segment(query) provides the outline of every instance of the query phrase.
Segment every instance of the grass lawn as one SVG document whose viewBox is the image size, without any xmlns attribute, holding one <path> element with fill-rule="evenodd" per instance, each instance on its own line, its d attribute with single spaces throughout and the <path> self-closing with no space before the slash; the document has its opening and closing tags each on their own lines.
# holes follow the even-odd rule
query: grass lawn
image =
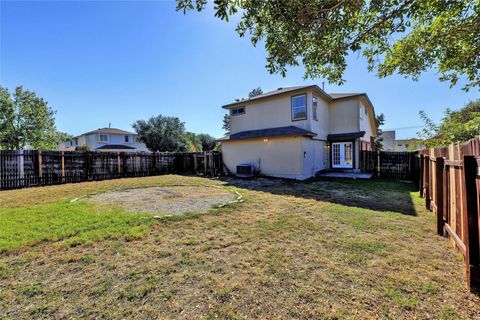
<svg viewBox="0 0 480 320">
<path fill-rule="evenodd" d="M 270 180 L 246 182 L 169 175 L 164 176 L 92 182 L 0 192 L 0 319 L 73 318 L 121 319 L 125 318 L 240 319 L 266 318 L 281 319 L 378 319 L 464 319 L 480 317 L 480 298 L 470 294 L 466 288 L 463 258 L 451 248 L 447 239 L 436 236 L 434 215 L 424 209 L 423 202 L 410 184 L 386 181 L 322 181 L 301 183 Z M 207 214 L 190 213 L 152 219 L 153 213 L 129 212 L 113 205 L 100 205 L 82 197 L 109 190 L 174 185 L 224 188 L 240 191 L 246 202 L 213 209 Z"/>
</svg>

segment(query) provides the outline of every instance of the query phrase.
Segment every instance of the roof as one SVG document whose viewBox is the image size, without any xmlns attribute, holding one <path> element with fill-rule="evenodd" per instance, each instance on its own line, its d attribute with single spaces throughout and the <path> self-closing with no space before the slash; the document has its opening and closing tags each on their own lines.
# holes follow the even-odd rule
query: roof
<svg viewBox="0 0 480 320">
<path fill-rule="evenodd" d="M 258 138 L 263 138 L 285 136 L 310 136 L 312 137 L 317 135 L 312 132 L 298 127 L 292 126 L 287 126 L 285 127 L 281 127 L 253 130 L 238 132 L 222 138 L 218 141 L 227 141 L 247 139 Z"/>
<path fill-rule="evenodd" d="M 328 134 L 327 136 L 327 140 L 332 141 L 339 141 L 347 139 L 351 139 L 363 137 L 365 135 L 365 131 L 359 131 L 357 132 L 340 133 L 336 134 Z"/>
<path fill-rule="evenodd" d="M 95 149 L 96 150 L 106 150 L 104 149 L 113 150 L 130 149 L 136 149 L 133 147 L 125 145 L 111 144 L 107 144 L 105 145 L 104 145 Z"/>
<path fill-rule="evenodd" d="M 365 94 L 363 93 L 330 93 L 329 95 L 334 99 L 339 99 L 351 97 L 360 96 Z"/>
<path fill-rule="evenodd" d="M 130 135 L 137 135 L 137 133 L 127 131 L 115 128 L 101 128 L 88 132 L 84 133 L 78 136 L 93 134 L 111 134 Z"/>
<path fill-rule="evenodd" d="M 330 100 L 332 99 L 329 95 L 316 85 L 309 85 L 305 86 L 297 86 L 281 88 L 258 95 L 251 98 L 239 100 L 226 105 L 222 106 L 222 108 L 228 108 L 237 105 L 245 104 L 244 103 L 253 101 L 260 100 L 273 96 L 285 93 L 304 90 L 307 89 L 314 89 L 314 88 L 321 92 L 326 98 Z"/>
</svg>

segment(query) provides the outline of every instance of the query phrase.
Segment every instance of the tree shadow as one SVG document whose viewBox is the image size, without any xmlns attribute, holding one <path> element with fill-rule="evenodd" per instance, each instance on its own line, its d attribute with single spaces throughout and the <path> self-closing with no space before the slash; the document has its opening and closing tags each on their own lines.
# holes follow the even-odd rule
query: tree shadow
<svg viewBox="0 0 480 320">
<path fill-rule="evenodd" d="M 321 201 L 330 202 L 347 206 L 356 207 L 378 211 L 388 211 L 400 213 L 406 215 L 417 216 L 411 193 L 416 191 L 413 183 L 382 179 L 363 180 L 341 179 L 314 179 L 306 181 L 299 181 L 270 178 L 241 179 L 232 177 L 227 177 L 222 179 L 230 186 L 257 191 L 268 192 L 277 195 L 286 195 Z"/>
</svg>

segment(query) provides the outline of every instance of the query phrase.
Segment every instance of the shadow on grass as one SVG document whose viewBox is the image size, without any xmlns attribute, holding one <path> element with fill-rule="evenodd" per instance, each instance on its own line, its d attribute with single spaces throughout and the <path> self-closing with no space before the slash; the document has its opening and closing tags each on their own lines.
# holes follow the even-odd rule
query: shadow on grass
<svg viewBox="0 0 480 320">
<path fill-rule="evenodd" d="M 228 185 L 251 190 L 266 192 L 278 195 L 287 195 L 320 201 L 330 202 L 347 206 L 358 207 L 378 211 L 389 211 L 414 216 L 416 213 L 411 193 L 416 191 L 413 183 L 381 179 L 363 180 L 339 179 L 315 179 L 302 182 L 298 181 L 268 178 L 245 179 L 231 178 L 224 178 Z"/>
</svg>

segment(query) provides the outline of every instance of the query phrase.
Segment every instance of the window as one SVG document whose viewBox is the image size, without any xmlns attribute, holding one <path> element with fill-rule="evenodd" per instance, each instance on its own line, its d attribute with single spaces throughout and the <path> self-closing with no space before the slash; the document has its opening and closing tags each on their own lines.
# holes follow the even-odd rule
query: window
<svg viewBox="0 0 480 320">
<path fill-rule="evenodd" d="M 78 138 L 75 138 L 75 145 L 78 145 Z"/>
<path fill-rule="evenodd" d="M 129 136 L 127 135 L 124 136 L 124 140 L 127 144 L 129 141 Z"/>
<path fill-rule="evenodd" d="M 102 142 L 107 142 L 108 140 L 108 135 L 104 134 L 100 134 L 99 137 L 99 141 Z"/>
<path fill-rule="evenodd" d="M 313 120 L 318 121 L 318 117 L 317 112 L 318 106 L 317 97 L 313 95 L 312 98 L 312 114 Z"/>
<path fill-rule="evenodd" d="M 301 95 L 299 96 L 292 96 L 291 101 L 292 121 L 300 120 L 304 120 L 307 119 L 307 102 L 306 95 Z"/>
<path fill-rule="evenodd" d="M 231 114 L 232 116 L 236 115 L 245 114 L 245 107 L 241 107 L 237 108 L 231 109 Z"/>
<path fill-rule="evenodd" d="M 409 148 L 409 144 L 405 144 L 405 148 L 408 149 Z"/>
</svg>

